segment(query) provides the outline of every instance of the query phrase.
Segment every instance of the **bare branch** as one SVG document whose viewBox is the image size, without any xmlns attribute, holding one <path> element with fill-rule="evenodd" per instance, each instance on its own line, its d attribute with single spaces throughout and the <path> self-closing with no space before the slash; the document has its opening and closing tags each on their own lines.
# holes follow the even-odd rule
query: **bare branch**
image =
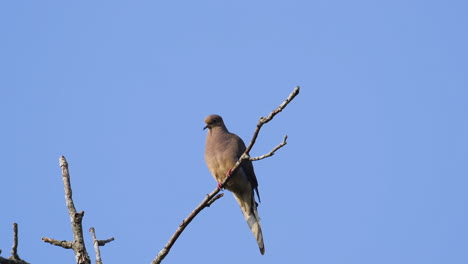
<svg viewBox="0 0 468 264">
<path fill-rule="evenodd" d="M 156 258 L 150 263 L 155 264 L 159 264 L 166 256 L 169 252 L 173 245 L 184 230 L 188 225 L 198 214 L 202 210 L 206 207 L 210 206 L 213 202 L 223 196 L 219 196 L 218 198 L 212 198 L 221 190 L 216 189 L 209 194 L 208 194 L 202 202 L 184 219 L 168 242 L 164 247 L 158 254 Z"/>
<path fill-rule="evenodd" d="M 0 258 L 0 264 L 29 264 L 29 263 L 23 260 L 18 260 L 8 259 L 1 257 Z"/>
<path fill-rule="evenodd" d="M 252 161 L 256 161 L 261 160 L 265 158 L 273 156 L 277 150 L 281 148 L 287 144 L 287 135 L 286 135 L 281 143 L 277 146 L 271 151 L 268 153 L 257 157 L 251 158 L 249 159 Z"/>
<path fill-rule="evenodd" d="M 230 171 L 231 171 L 231 175 L 241 164 L 245 159 L 250 159 L 249 153 L 255 143 L 259 133 L 262 126 L 270 121 L 290 103 L 299 93 L 300 88 L 301 87 L 297 86 L 284 102 L 281 104 L 266 117 L 260 117 L 259 121 L 255 130 L 252 138 L 248 146 L 244 152 L 236 163 Z M 226 177 L 225 181 L 220 185 L 224 187 L 226 183 L 230 180 L 231 177 Z"/>
<path fill-rule="evenodd" d="M 68 164 L 64 156 L 61 156 L 59 160 L 62 173 L 62 177 L 64 185 L 66 205 L 67 205 L 72 226 L 73 235 L 74 239 L 73 242 L 65 241 L 59 241 L 54 239 L 46 238 L 42 238 L 43 241 L 49 243 L 66 248 L 71 248 L 74 250 L 76 262 L 78 264 L 90 264 L 91 262 L 88 254 L 86 250 L 84 241 L 82 225 L 82 220 L 84 215 L 84 211 L 77 212 L 72 198 L 72 191 L 70 181 L 70 177 L 68 168 Z"/>
<path fill-rule="evenodd" d="M 209 206 L 218 199 L 223 196 L 215 196 L 221 190 L 217 188 L 206 196 L 202 202 L 184 219 L 168 242 L 151 263 L 152 264 L 159 264 L 165 258 L 176 241 L 181 234 L 191 221 L 205 208 Z M 284 102 L 278 107 L 274 110 L 265 118 L 261 117 L 257 125 L 257 127 L 250 143 L 243 154 L 239 159 L 234 166 L 230 171 L 232 172 L 239 167 L 243 160 L 250 158 L 249 153 L 255 143 L 257 137 L 262 126 L 273 119 L 274 116 L 280 112 L 298 95 L 300 89 L 298 85 Z M 231 177 L 226 177 L 226 179 L 222 182 L 220 186 L 224 186 L 229 181 Z M 271 152 L 266 155 L 273 153 L 269 156 L 273 155 L 276 150 L 282 147 L 282 146 L 276 148 Z M 282 141 L 285 142 L 286 138 Z"/>
<path fill-rule="evenodd" d="M 283 110 L 299 93 L 301 87 L 297 86 L 284 102 L 281 104 L 274 110 L 265 118 L 261 116 L 251 141 L 245 152 L 247 154 L 249 154 L 253 146 L 254 145 L 259 132 L 262 126 L 272 120 L 274 116 L 275 116 Z M 234 170 L 233 168 L 232 171 Z"/>
<path fill-rule="evenodd" d="M 17 223 L 13 223 L 13 244 L 12 248 L 11 255 L 8 259 L 1 257 L 0 258 L 0 264 L 27 264 L 29 263 L 25 261 L 20 258 L 17 252 L 18 244 L 18 227 Z M 1 254 L 1 249 L 0 252 Z"/>
<path fill-rule="evenodd" d="M 224 196 L 224 195 L 222 192 L 221 194 L 217 194 L 214 198 L 209 201 L 208 200 L 207 207 L 208 207 L 212 204 L 218 199 Z"/>
<path fill-rule="evenodd" d="M 114 237 L 111 237 L 111 238 L 104 240 L 97 240 L 98 245 L 101 246 L 105 246 L 106 244 L 111 242 L 115 240 Z"/>
<path fill-rule="evenodd" d="M 73 242 L 71 241 L 60 240 L 56 240 L 51 238 L 42 237 L 43 242 L 44 242 L 57 246 L 67 249 L 71 249 L 73 246 Z"/>
<path fill-rule="evenodd" d="M 99 246 L 104 246 L 105 244 L 110 242 L 114 240 L 114 238 L 113 237 L 109 239 L 105 240 L 97 240 L 96 238 L 95 231 L 94 227 L 91 227 L 89 230 L 91 233 L 93 239 L 93 243 L 95 251 L 96 257 L 96 264 L 102 264 L 102 260 L 101 259 Z"/>
<path fill-rule="evenodd" d="M 89 230 L 91 233 L 93 239 L 93 243 L 95 251 L 96 257 L 96 264 L 102 264 L 102 260 L 101 259 L 99 246 L 96 238 L 95 231 L 94 227 L 91 227 Z"/>
<path fill-rule="evenodd" d="M 17 223 L 13 223 L 13 244 L 11 254 L 11 259 L 16 260 L 20 260 L 20 258 L 17 253 L 18 241 L 18 227 Z"/>
</svg>

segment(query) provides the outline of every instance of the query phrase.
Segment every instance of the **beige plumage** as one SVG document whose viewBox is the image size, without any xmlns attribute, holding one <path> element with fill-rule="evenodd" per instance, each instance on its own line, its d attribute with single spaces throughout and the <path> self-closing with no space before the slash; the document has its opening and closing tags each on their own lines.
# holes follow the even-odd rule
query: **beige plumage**
<svg viewBox="0 0 468 264">
<path fill-rule="evenodd" d="M 226 127 L 220 115 L 210 115 L 205 120 L 206 126 L 204 127 L 209 129 L 206 140 L 205 156 L 205 160 L 210 171 L 218 183 L 223 182 L 226 177 L 228 172 L 235 164 L 246 149 L 245 145 L 241 138 L 234 134 L 229 132 Z M 258 184 L 251 160 L 244 160 L 240 166 L 233 172 L 232 177 L 226 185 L 225 188 L 233 193 L 240 206 L 242 212 L 249 226 L 257 241 L 262 256 L 265 251 L 262 232 L 260 224 L 260 220 L 257 210 L 257 203 L 255 202 L 254 191 L 255 191 L 260 202 L 257 186 Z"/>
</svg>

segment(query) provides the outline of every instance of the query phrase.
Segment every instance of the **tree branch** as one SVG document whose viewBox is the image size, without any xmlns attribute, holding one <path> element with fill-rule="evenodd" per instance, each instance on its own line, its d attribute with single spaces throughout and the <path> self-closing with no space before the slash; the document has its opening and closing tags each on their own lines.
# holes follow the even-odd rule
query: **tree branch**
<svg viewBox="0 0 468 264">
<path fill-rule="evenodd" d="M 0 264 L 29 264 L 29 263 L 23 260 L 18 260 L 8 259 L 1 257 L 0 258 Z"/>
<path fill-rule="evenodd" d="M 277 146 L 271 151 L 268 153 L 257 157 L 251 158 L 249 159 L 252 161 L 256 161 L 261 160 L 265 158 L 273 156 L 277 150 L 281 148 L 287 144 L 287 135 L 286 135 L 281 143 Z"/>
<path fill-rule="evenodd" d="M 61 241 L 44 237 L 41 239 L 45 242 L 65 248 L 71 248 L 74 250 L 76 262 L 78 264 L 90 264 L 91 262 L 88 254 L 86 250 L 84 241 L 82 225 L 82 220 L 84 215 L 84 211 L 77 212 L 72 198 L 72 192 L 68 167 L 68 164 L 64 156 L 61 156 L 59 160 L 62 173 L 62 177 L 64 185 L 65 195 L 66 204 L 68 209 L 72 227 L 73 235 L 74 239 L 73 242 L 67 241 Z"/>
<path fill-rule="evenodd" d="M 262 126 L 270 121 L 288 105 L 299 93 L 301 87 L 297 86 L 284 102 L 281 104 L 274 110 L 265 118 L 261 116 L 251 141 L 245 152 L 245 154 L 249 154 L 253 146 L 254 145 L 259 133 Z M 234 169 L 231 170 L 234 171 Z"/>
<path fill-rule="evenodd" d="M 14 234 L 13 238 L 13 242 L 11 254 L 12 254 L 11 259 L 18 260 L 20 260 L 20 258 L 17 253 L 18 241 L 18 227 L 17 223 L 13 223 L 13 234 Z"/>
<path fill-rule="evenodd" d="M 217 188 L 206 196 L 202 202 L 184 219 L 175 232 L 164 247 L 158 254 L 151 264 L 160 264 L 167 255 L 172 247 L 184 230 L 197 215 L 205 208 L 211 205 L 211 204 L 222 196 L 215 196 L 221 190 Z M 274 110 L 265 118 L 261 116 L 251 141 L 245 151 L 230 171 L 233 172 L 239 167 L 243 160 L 250 158 L 249 153 L 255 143 L 258 136 L 260 130 L 262 126 L 272 120 L 274 116 L 283 110 L 299 93 L 300 88 L 297 86 L 284 102 L 281 104 Z M 269 153 L 263 156 L 267 157 L 267 155 L 272 156 L 276 150 L 277 150 L 283 146 L 279 146 Z M 221 184 L 222 187 L 229 181 L 231 177 L 227 177 Z M 286 141 L 286 137 L 281 144 L 284 146 Z"/>
<path fill-rule="evenodd" d="M 208 207 L 212 204 L 218 199 L 224 196 L 224 195 L 222 192 L 221 194 L 217 194 L 214 198 L 209 201 L 208 200 L 207 207 Z"/>
<path fill-rule="evenodd" d="M 96 264 L 102 264 L 102 259 L 101 259 L 99 246 L 103 246 L 108 243 L 114 240 L 114 237 L 104 240 L 97 240 L 96 238 L 95 231 L 94 227 L 91 227 L 89 230 L 91 233 L 93 239 L 93 243 L 95 251 L 96 257 Z"/>
<path fill-rule="evenodd" d="M 0 264 L 27 264 L 29 263 L 25 261 L 20 258 L 17 252 L 18 244 L 18 227 L 17 223 L 13 223 L 13 243 L 12 248 L 11 255 L 8 259 L 1 257 L 0 258 Z M 1 249 L 0 252 L 1 254 Z"/>
<path fill-rule="evenodd" d="M 51 239 L 51 238 L 42 237 L 43 242 L 44 242 L 57 246 L 67 249 L 72 249 L 73 245 L 73 243 L 72 241 L 60 240 Z"/>
</svg>

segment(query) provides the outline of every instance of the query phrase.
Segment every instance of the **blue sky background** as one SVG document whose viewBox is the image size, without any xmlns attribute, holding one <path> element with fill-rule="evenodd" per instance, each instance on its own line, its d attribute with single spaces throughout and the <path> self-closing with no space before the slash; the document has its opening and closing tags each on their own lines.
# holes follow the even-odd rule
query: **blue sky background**
<svg viewBox="0 0 468 264">
<path fill-rule="evenodd" d="M 164 263 L 345 263 L 349 264 L 400 263 L 468 263 L 468 257 L 468 103 L 468 3 L 462 1 L 240 1 L 0 1 L 0 112 L 2 128 L 0 132 L 0 245 L 3 257 L 8 257 L 12 242 L 12 222 L 19 222 L 21 257 L 32 263 L 73 263 L 73 252 L 43 243 L 41 236 L 71 240 L 72 236 L 58 160 L 64 154 L 69 161 L 76 208 L 85 211 L 84 230 L 95 227 L 98 238 L 116 237 L 115 241 L 100 249 L 104 263 L 150 263 L 181 222 L 216 184 L 206 167 L 203 156 L 205 136 L 203 119 L 209 114 L 216 113 L 223 116 L 229 129 L 249 141 L 259 116 L 266 115 L 286 98 L 296 85 L 301 85 L 301 93 L 274 121 L 265 125 L 251 155 L 265 154 L 288 134 L 290 143 L 270 159 L 254 162 L 262 201 L 260 210 L 267 254 L 261 255 L 234 199 L 229 194 L 201 213 L 178 240 Z M 91 236 L 85 231 L 88 250 L 94 262 Z"/>
</svg>

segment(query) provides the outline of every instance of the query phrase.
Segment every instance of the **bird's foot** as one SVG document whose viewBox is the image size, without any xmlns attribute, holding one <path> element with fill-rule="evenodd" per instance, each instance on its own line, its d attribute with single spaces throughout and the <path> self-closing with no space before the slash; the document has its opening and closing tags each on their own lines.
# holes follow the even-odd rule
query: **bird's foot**
<svg viewBox="0 0 468 264">
<path fill-rule="evenodd" d="M 232 176 L 232 169 L 229 169 L 226 174 L 226 179 L 223 181 L 225 181 Z M 224 184 L 222 182 L 218 182 L 217 187 L 220 190 L 224 189 Z"/>
</svg>

